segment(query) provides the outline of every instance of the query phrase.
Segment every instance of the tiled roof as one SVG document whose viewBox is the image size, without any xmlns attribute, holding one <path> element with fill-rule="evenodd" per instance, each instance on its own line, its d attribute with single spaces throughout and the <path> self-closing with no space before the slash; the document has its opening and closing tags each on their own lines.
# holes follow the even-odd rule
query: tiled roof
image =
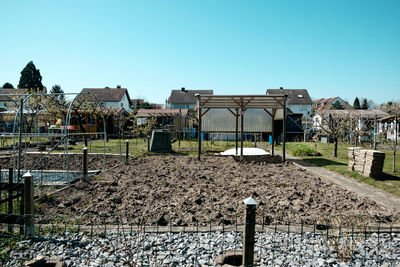
<svg viewBox="0 0 400 267">
<path fill-rule="evenodd" d="M 188 109 L 139 109 L 137 113 L 138 116 L 160 116 L 158 117 L 167 116 L 173 116 L 181 114 L 182 116 L 186 116 L 188 113 Z"/>
<path fill-rule="evenodd" d="M 179 90 L 172 90 L 168 102 L 171 104 L 195 104 L 196 100 L 195 96 L 196 94 L 200 94 L 213 95 L 213 90 L 190 90 L 183 89 Z"/>
<path fill-rule="evenodd" d="M 288 96 L 288 105 L 312 105 L 313 102 L 310 97 L 308 93 L 307 89 L 268 89 L 267 91 L 267 95 L 280 94 L 287 94 Z"/>
<path fill-rule="evenodd" d="M 335 115 L 341 117 L 343 117 L 347 115 L 351 115 L 352 117 L 373 118 L 376 116 L 379 119 L 389 116 L 389 114 L 383 111 L 379 110 L 352 110 L 347 109 L 343 110 L 320 110 L 316 111 L 317 114 L 327 116 L 330 114 Z"/>
<path fill-rule="evenodd" d="M 94 94 L 99 100 L 101 102 L 120 102 L 125 94 L 126 94 L 129 102 L 131 102 L 128 91 L 126 88 L 85 88 L 81 90 L 83 91 L 90 92 Z"/>
</svg>

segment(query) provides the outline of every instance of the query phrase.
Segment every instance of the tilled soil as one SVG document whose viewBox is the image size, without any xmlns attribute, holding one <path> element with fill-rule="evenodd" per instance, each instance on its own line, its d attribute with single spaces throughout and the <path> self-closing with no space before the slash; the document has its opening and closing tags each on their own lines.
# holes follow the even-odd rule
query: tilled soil
<svg viewBox="0 0 400 267">
<path fill-rule="evenodd" d="M 55 198 L 48 199 L 41 204 L 41 211 L 48 215 L 61 214 L 84 217 L 80 221 L 112 224 L 121 223 L 136 223 L 140 220 L 144 220 L 146 224 L 171 225 L 206 225 L 244 223 L 244 206 L 242 200 L 252 195 L 259 203 L 257 210 L 257 221 L 272 225 L 276 220 L 280 223 L 293 222 L 310 224 L 315 222 L 320 223 L 360 224 L 369 223 L 390 223 L 397 222 L 399 214 L 367 198 L 359 196 L 336 185 L 324 182 L 318 176 L 291 163 L 276 163 L 276 159 L 267 158 L 238 162 L 232 157 L 207 156 L 198 161 L 196 157 L 175 155 L 147 155 L 130 161 L 129 165 L 123 165 L 90 180 L 78 182 L 69 188 L 54 194 Z"/>
<path fill-rule="evenodd" d="M 65 169 L 65 164 L 67 163 L 70 170 L 75 171 L 79 171 L 83 169 L 83 154 L 68 153 L 68 160 L 66 160 L 66 156 L 62 153 L 50 153 L 47 157 L 43 158 L 47 153 L 29 153 L 27 154 L 22 154 L 21 161 L 21 168 L 28 170 L 32 169 L 37 170 L 61 170 Z M 116 155 L 106 155 L 105 161 L 103 161 L 103 154 L 88 154 L 88 162 L 87 162 L 89 170 L 101 170 L 103 166 L 106 169 L 115 166 L 115 165 L 123 163 L 123 157 Z M 14 162 L 18 160 L 14 158 L 9 154 L 0 154 L 0 166 L 3 170 L 14 166 Z"/>
</svg>

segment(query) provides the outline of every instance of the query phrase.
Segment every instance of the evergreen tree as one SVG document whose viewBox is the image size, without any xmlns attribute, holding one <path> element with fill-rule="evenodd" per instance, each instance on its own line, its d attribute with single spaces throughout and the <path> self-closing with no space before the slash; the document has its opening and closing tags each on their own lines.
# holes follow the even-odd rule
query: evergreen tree
<svg viewBox="0 0 400 267">
<path fill-rule="evenodd" d="M 338 101 L 334 102 L 331 106 L 331 109 L 334 110 L 343 110 L 345 109 L 343 105 Z"/>
<path fill-rule="evenodd" d="M 10 83 L 7 82 L 3 84 L 5 85 L 2 86 L 2 88 L 13 89 L 14 89 L 13 85 Z"/>
<path fill-rule="evenodd" d="M 34 92 L 43 92 L 44 87 L 42 83 L 42 77 L 39 69 L 37 69 L 32 61 L 31 60 L 21 72 L 21 76 L 19 81 L 18 88 L 23 89 L 29 89 L 31 93 Z"/>
<path fill-rule="evenodd" d="M 365 97 L 362 102 L 362 104 L 361 109 L 365 110 L 369 109 L 369 105 L 367 100 Z"/>
<path fill-rule="evenodd" d="M 358 97 L 356 97 L 353 104 L 353 108 L 357 110 L 361 109 L 360 104 Z"/>
<path fill-rule="evenodd" d="M 64 92 L 60 85 L 54 85 L 50 91 L 51 94 L 57 94 L 56 97 L 57 101 L 62 104 L 65 104 L 65 97 Z"/>
</svg>

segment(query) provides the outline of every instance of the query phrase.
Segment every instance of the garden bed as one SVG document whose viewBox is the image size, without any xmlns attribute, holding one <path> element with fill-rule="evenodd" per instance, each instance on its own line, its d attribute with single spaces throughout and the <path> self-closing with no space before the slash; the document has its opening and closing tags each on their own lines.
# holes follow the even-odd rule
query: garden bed
<svg viewBox="0 0 400 267">
<path fill-rule="evenodd" d="M 367 198 L 359 196 L 336 185 L 324 182 L 318 176 L 291 163 L 281 163 L 274 157 L 251 159 L 240 162 L 231 157 L 206 156 L 199 162 L 196 157 L 177 155 L 147 155 L 131 160 L 129 165 L 122 165 L 89 180 L 77 182 L 67 189 L 57 193 L 49 201 L 41 203 L 38 211 L 48 215 L 63 214 L 82 223 L 135 223 L 141 220 L 150 225 L 186 225 L 231 224 L 244 222 L 244 199 L 252 195 L 260 204 L 257 210 L 257 221 L 272 225 L 277 219 L 280 223 L 291 222 L 317 223 L 356 224 L 397 223 L 399 214 Z"/>
</svg>

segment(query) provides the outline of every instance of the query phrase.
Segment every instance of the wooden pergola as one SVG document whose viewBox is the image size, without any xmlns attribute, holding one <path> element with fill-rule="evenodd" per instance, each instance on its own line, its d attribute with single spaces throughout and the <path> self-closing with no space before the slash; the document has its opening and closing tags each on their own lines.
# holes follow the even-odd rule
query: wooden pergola
<svg viewBox="0 0 400 267">
<path fill-rule="evenodd" d="M 236 156 L 238 149 L 238 124 L 239 116 L 241 119 L 241 159 L 243 156 L 243 142 L 244 134 L 243 130 L 244 120 L 244 112 L 248 109 L 263 109 L 272 119 L 272 129 L 271 127 L 272 135 L 272 155 L 274 155 L 274 142 L 275 138 L 274 123 L 276 112 L 279 108 L 283 110 L 283 150 L 282 161 L 286 160 L 285 154 L 286 146 L 286 105 L 287 95 L 282 94 L 282 95 L 277 94 L 271 95 L 204 95 L 196 94 L 197 102 L 199 127 L 198 134 L 198 158 L 200 161 L 201 147 L 202 117 L 211 109 L 218 109 L 225 108 L 236 117 L 236 126 L 235 130 L 236 136 L 235 140 L 236 142 Z"/>
</svg>

